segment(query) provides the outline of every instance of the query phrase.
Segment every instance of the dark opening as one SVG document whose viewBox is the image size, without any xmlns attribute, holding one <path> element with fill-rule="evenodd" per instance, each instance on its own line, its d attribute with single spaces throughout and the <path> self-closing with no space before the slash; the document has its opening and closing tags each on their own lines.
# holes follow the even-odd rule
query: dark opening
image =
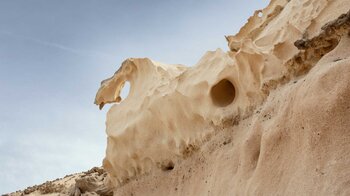
<svg viewBox="0 0 350 196">
<path fill-rule="evenodd" d="M 212 100 L 215 105 L 220 107 L 224 107 L 232 103 L 235 97 L 235 88 L 233 84 L 228 80 L 227 79 L 223 79 L 211 88 L 211 92 L 210 93 Z"/>
<path fill-rule="evenodd" d="M 170 161 L 165 164 L 161 165 L 161 169 L 164 171 L 167 171 L 175 169 L 174 168 L 174 163 L 171 161 Z"/>
</svg>

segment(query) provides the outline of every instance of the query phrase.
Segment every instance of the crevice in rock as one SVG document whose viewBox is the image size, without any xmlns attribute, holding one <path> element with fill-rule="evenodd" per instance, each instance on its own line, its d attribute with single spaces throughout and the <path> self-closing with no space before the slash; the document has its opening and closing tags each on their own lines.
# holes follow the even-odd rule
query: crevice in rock
<svg viewBox="0 0 350 196">
<path fill-rule="evenodd" d="M 287 68 L 287 72 L 283 74 L 283 76 L 276 80 L 271 80 L 263 84 L 262 90 L 267 96 L 271 90 L 275 89 L 279 85 L 289 82 L 292 78 L 300 76 L 305 74 L 309 72 L 312 67 L 325 55 L 331 51 L 337 46 L 340 41 L 341 37 L 347 34 L 349 35 L 350 29 L 350 9 L 346 14 L 342 14 L 336 19 L 324 25 L 320 34 L 314 38 L 308 39 L 304 38 L 300 40 L 298 40 L 293 44 L 301 51 L 285 64 Z"/>
</svg>

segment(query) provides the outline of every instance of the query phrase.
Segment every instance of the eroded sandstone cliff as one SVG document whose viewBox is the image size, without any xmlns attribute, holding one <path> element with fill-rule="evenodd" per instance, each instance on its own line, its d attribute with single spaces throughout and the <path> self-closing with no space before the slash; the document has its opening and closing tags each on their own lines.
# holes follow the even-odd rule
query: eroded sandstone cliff
<svg viewBox="0 0 350 196">
<path fill-rule="evenodd" d="M 249 136 L 234 137 L 230 140 L 236 144 L 233 148 L 231 166 L 226 166 L 221 169 L 235 168 L 234 172 L 228 172 L 228 179 L 224 182 L 232 182 L 231 186 L 240 188 L 227 189 L 227 193 L 267 193 L 271 192 L 290 193 L 305 193 L 314 187 L 322 182 L 310 174 L 310 178 L 306 179 L 307 170 L 301 167 L 314 166 L 316 170 L 320 170 L 316 160 L 308 160 L 315 156 L 323 157 L 320 150 L 324 148 L 322 142 L 318 143 L 319 138 L 310 134 L 317 130 L 319 135 L 323 132 L 328 132 L 327 127 L 319 127 L 322 123 L 317 121 L 328 115 L 326 111 L 317 111 L 319 104 L 324 105 L 322 97 L 331 97 L 327 94 L 321 95 L 327 81 L 314 84 L 314 80 L 322 80 L 316 70 L 323 70 L 329 74 L 327 69 L 333 61 L 327 58 L 332 52 L 340 59 L 348 57 L 349 13 L 344 15 L 350 9 L 350 2 L 346 1 L 309 0 L 295 1 L 275 0 L 266 8 L 255 13 L 236 36 L 227 36 L 230 52 L 220 50 L 209 52 L 193 67 L 186 67 L 179 65 L 166 65 L 146 59 L 127 59 L 113 77 L 103 81 L 100 89 L 97 94 L 95 103 L 102 107 L 106 103 L 120 102 L 110 109 L 107 116 L 107 129 L 108 141 L 106 157 L 103 165 L 109 175 L 110 183 L 119 193 L 133 181 L 138 178 L 151 180 L 149 174 L 165 168 L 180 168 L 184 159 L 193 160 L 188 157 L 196 153 L 207 153 L 202 149 L 212 137 L 224 129 L 230 129 L 235 135 L 239 132 L 249 133 Z M 343 77 L 344 83 L 338 82 L 339 87 L 336 98 L 342 95 L 346 101 L 349 76 L 346 63 L 341 61 L 344 65 L 333 71 L 332 80 Z M 257 109 L 266 99 L 270 100 L 263 105 L 270 105 L 272 111 L 278 111 L 274 116 L 281 121 L 270 120 L 273 112 L 261 112 L 269 114 L 269 122 L 259 123 L 252 119 L 258 118 Z M 129 96 L 121 102 L 119 92 L 126 80 L 132 85 Z M 179 190 L 191 195 L 202 195 L 203 185 L 197 188 L 191 187 Z M 346 138 L 347 123 L 345 114 L 340 112 L 338 118 L 344 119 L 339 131 L 345 133 L 342 137 Z M 251 126 L 239 129 L 236 125 L 247 118 L 252 120 Z M 292 184 L 277 185 L 282 179 L 291 182 L 299 169 L 303 175 L 296 177 Z M 310 140 L 316 140 L 319 146 L 313 151 L 308 151 Z M 161 178 L 152 186 L 167 187 L 162 182 L 167 181 Z M 286 98 L 276 102 L 269 99 L 276 88 L 275 99 Z M 289 84 L 300 80 L 296 91 Z M 339 103 L 332 99 L 330 107 L 338 107 Z M 312 92 L 319 93 L 321 97 L 307 96 Z M 302 106 L 309 99 L 313 100 L 304 106 L 310 109 L 306 111 Z M 182 175 L 174 175 L 174 181 L 180 180 Z M 350 149 L 342 145 L 337 151 Z M 213 154 L 207 154 L 203 160 L 210 159 Z M 283 133 L 289 137 L 281 142 Z M 298 122 L 308 118 L 313 122 Z M 284 161 L 277 164 L 276 156 Z M 307 83 L 306 77 L 315 77 Z M 173 180 L 166 184 L 175 185 Z M 313 110 L 309 115 L 305 115 L 309 110 Z M 220 178 L 221 174 L 210 178 Z M 312 67 L 314 72 L 307 74 Z M 141 192 L 153 189 L 149 187 Z M 333 138 L 330 142 L 338 143 Z M 333 123 L 325 121 L 328 126 Z M 350 143 L 347 137 L 345 144 Z M 279 149 L 271 148 L 280 145 Z M 320 159 L 318 164 L 324 164 Z M 330 145 L 331 149 L 337 145 Z M 275 159 L 268 159 L 272 155 Z M 156 194 L 157 190 L 150 193 Z M 290 121 L 294 122 L 289 126 Z M 294 100 L 289 99 L 294 96 Z M 281 167 L 281 171 L 276 170 Z"/>
<path fill-rule="evenodd" d="M 71 184 L 64 183 L 60 189 L 50 192 L 72 195 L 86 194 L 113 195 L 350 195 L 350 11 L 350 0 L 272 0 L 267 8 L 256 11 L 236 36 L 226 36 L 230 50 L 226 52 L 219 49 L 205 54 L 194 67 L 164 64 L 147 59 L 127 59 L 112 77 L 103 81 L 94 101 L 101 108 L 106 104 L 114 104 L 107 113 L 106 130 L 108 138 L 106 156 L 103 162 L 103 169 L 96 169 L 91 174 L 75 177 Z M 119 97 L 125 81 L 130 82 L 131 88 L 128 96 L 124 101 Z M 33 194 L 46 193 L 37 188 L 28 192 Z M 94 172 L 99 173 L 89 178 Z"/>
</svg>

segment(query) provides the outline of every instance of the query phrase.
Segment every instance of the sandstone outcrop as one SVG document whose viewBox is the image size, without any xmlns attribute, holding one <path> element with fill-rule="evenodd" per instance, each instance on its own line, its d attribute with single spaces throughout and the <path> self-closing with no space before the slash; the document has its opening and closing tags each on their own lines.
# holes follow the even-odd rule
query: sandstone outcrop
<svg viewBox="0 0 350 196">
<path fill-rule="evenodd" d="M 350 195 L 350 10 L 350 0 L 272 0 L 265 9 L 256 11 L 236 35 L 227 37 L 229 51 L 218 50 L 206 53 L 194 67 L 165 64 L 145 58 L 133 58 L 125 60 L 115 74 L 102 82 L 96 96 L 95 103 L 101 108 L 106 104 L 113 104 L 107 114 L 106 126 L 107 140 L 106 156 L 103 162 L 103 168 L 96 168 L 87 175 L 77 174 L 71 184 L 63 183 L 50 192 L 71 195 L 212 195 Z M 119 95 L 126 81 L 130 83 L 130 94 L 123 100 Z M 36 188 L 28 192 L 35 194 L 46 194 L 45 189 Z"/>
<path fill-rule="evenodd" d="M 341 0 L 332 1 L 322 0 L 302 0 L 298 1 L 272 0 L 267 8 L 256 11 L 236 36 L 226 36 L 230 50 L 226 52 L 219 49 L 205 54 L 195 66 L 187 67 L 180 65 L 167 65 L 147 59 L 127 59 L 113 77 L 103 81 L 96 97 L 95 104 L 102 106 L 107 103 L 119 103 L 112 106 L 107 115 L 107 129 L 108 141 L 106 155 L 103 165 L 114 188 L 121 186 L 138 176 L 149 174 L 158 169 L 176 168 L 179 161 L 185 159 L 193 152 L 203 152 L 202 146 L 221 129 L 228 129 L 237 132 L 235 125 L 244 119 L 250 118 L 270 95 L 272 91 L 282 85 L 286 85 L 303 77 L 314 77 L 306 74 L 312 69 L 321 69 L 320 62 L 324 62 L 329 53 L 336 51 L 338 56 L 347 57 L 349 25 L 349 14 L 350 2 Z M 259 171 L 243 169 L 251 164 L 253 158 L 257 165 L 262 149 L 265 142 L 280 143 L 279 139 L 265 136 L 262 129 L 255 140 L 248 145 L 235 146 L 235 150 L 242 149 L 233 156 L 249 157 L 248 160 L 238 158 L 232 161 L 233 166 L 239 164 L 243 161 L 249 164 L 230 175 L 233 179 L 241 181 L 240 187 L 247 187 L 251 180 L 272 180 L 264 175 L 252 179 L 235 174 L 247 175 Z M 127 80 L 131 85 L 130 93 L 125 100 L 120 100 L 120 91 Z M 281 125 L 292 119 L 298 121 L 297 117 L 291 116 L 287 117 L 285 113 L 292 112 L 287 109 L 277 115 Z M 308 138 L 294 135 L 298 131 L 289 126 L 286 130 L 292 139 L 302 142 Z M 307 91 L 302 87 L 295 92 L 295 96 L 319 91 L 321 87 L 316 85 Z M 343 90 L 348 87 L 348 75 L 343 77 L 345 86 L 338 87 Z M 290 159 L 297 151 L 299 143 L 295 143 L 294 151 L 288 152 Z M 249 139 L 239 137 L 232 139 L 238 144 Z M 270 153 L 282 156 L 285 151 L 273 150 Z M 275 165 L 273 160 L 265 160 L 260 164 Z M 297 98 L 293 101 L 302 104 L 307 98 Z M 307 112 L 301 107 L 295 109 L 296 113 Z M 264 172 L 273 173 L 273 168 L 264 168 Z M 338 72 L 347 73 L 345 64 Z M 317 104 L 325 104 L 320 100 L 313 98 Z M 288 188 L 281 186 L 275 190 L 288 190 Z M 286 102 L 291 108 L 299 106 Z M 273 102 L 276 108 L 281 107 L 278 103 Z M 294 148 L 286 143 L 284 147 Z M 305 165 L 310 163 L 303 159 Z M 255 187 L 257 194 L 260 190 Z M 263 129 L 263 125 L 257 125 Z M 349 137 L 346 141 L 350 143 Z"/>
</svg>

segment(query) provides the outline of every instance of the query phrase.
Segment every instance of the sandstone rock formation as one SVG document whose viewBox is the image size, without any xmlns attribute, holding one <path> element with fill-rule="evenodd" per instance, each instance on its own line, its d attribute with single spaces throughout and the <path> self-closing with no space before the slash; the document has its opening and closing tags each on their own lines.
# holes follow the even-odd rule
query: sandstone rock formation
<svg viewBox="0 0 350 196">
<path fill-rule="evenodd" d="M 233 125 L 252 115 L 254 110 L 263 103 L 271 91 L 279 85 L 298 80 L 320 61 L 326 61 L 325 55 L 333 50 L 341 42 L 340 46 L 348 47 L 349 15 L 339 16 L 349 10 L 350 2 L 341 0 L 333 1 L 321 0 L 295 1 L 275 0 L 266 8 L 255 13 L 237 35 L 227 37 L 231 51 L 227 52 L 220 50 L 209 52 L 193 67 L 186 67 L 179 65 L 166 65 L 146 59 L 127 59 L 113 77 L 102 82 L 101 87 L 97 94 L 95 103 L 102 107 L 106 103 L 120 102 L 112 106 L 107 115 L 107 129 L 108 141 L 106 157 L 103 166 L 107 170 L 111 184 L 115 187 L 122 185 L 137 176 L 150 173 L 157 167 L 161 169 L 177 167 L 174 160 L 187 158 L 192 151 L 202 151 L 202 147 L 215 132 L 223 128 L 229 128 L 238 131 Z M 267 141 L 278 144 L 278 138 L 267 137 L 268 131 L 255 130 L 256 139 L 247 145 L 236 146 L 237 150 L 245 147 L 247 152 L 236 152 L 236 156 L 248 157 L 248 160 L 238 158 L 232 161 L 233 166 L 243 161 L 248 163 L 241 169 L 237 169 L 237 174 L 258 173 L 255 169 L 257 163 L 260 159 L 261 149 Z M 307 136 L 293 135 L 298 132 L 287 126 L 285 121 L 294 117 L 297 122 L 299 117 L 291 116 L 287 117 L 285 113 L 292 112 L 286 109 L 280 114 L 281 127 L 285 127 L 292 140 L 308 140 Z M 122 101 L 119 95 L 125 81 L 129 81 L 131 85 L 130 93 L 126 99 Z M 231 177 L 242 182 L 241 186 L 247 186 L 247 183 L 255 178 L 236 177 L 232 172 Z M 300 89 L 296 95 L 310 93 L 320 87 L 316 85 L 313 89 Z M 301 145 L 297 142 L 288 156 L 292 156 Z M 275 150 L 269 153 L 281 156 L 287 152 Z M 346 49 L 340 49 L 338 56 L 347 57 Z M 344 76 L 345 82 L 341 89 L 346 88 L 350 77 Z M 250 166 L 253 160 L 255 166 L 247 171 L 243 168 Z M 301 104 L 306 101 L 306 97 L 295 100 Z M 271 159 L 261 164 L 275 165 Z M 293 145 L 287 142 L 281 146 L 293 148 Z M 264 172 L 273 173 L 272 168 L 264 168 Z M 298 104 L 295 110 L 300 112 L 304 109 Z M 236 144 L 245 138 L 234 138 Z M 341 69 L 346 74 L 346 64 Z M 287 190 L 282 185 L 278 190 Z M 254 186 L 258 193 L 262 190 Z M 278 103 L 273 103 L 274 107 L 278 107 Z M 272 131 L 278 132 L 274 126 Z M 306 131 L 301 134 L 311 134 Z M 321 69 L 321 65 L 314 69 Z M 317 114 L 310 114 L 309 118 Z M 288 102 L 283 105 L 292 105 Z"/>
<path fill-rule="evenodd" d="M 78 176 L 73 184 L 56 192 L 73 195 L 86 194 L 113 195 L 350 195 L 350 10 L 350 0 L 272 0 L 267 8 L 255 12 L 254 14 L 235 36 L 226 36 L 230 50 L 226 52 L 219 49 L 205 54 L 194 67 L 164 64 L 147 59 L 127 59 L 112 77 L 103 81 L 94 101 L 101 108 L 106 104 L 115 103 L 107 113 L 106 130 L 108 138 L 106 156 L 103 162 L 103 167 L 107 173 L 100 172 L 103 177 L 84 177 Z M 130 92 L 125 100 L 121 100 L 120 93 L 126 80 L 131 84 Z"/>
<path fill-rule="evenodd" d="M 59 178 L 55 180 L 46 182 L 40 185 L 36 185 L 31 187 L 27 187 L 24 191 L 18 191 L 8 195 L 18 196 L 23 195 L 67 195 L 76 196 L 83 195 L 87 196 L 92 195 L 113 195 L 113 191 L 105 185 L 104 180 L 108 174 L 102 169 L 104 168 L 94 167 L 88 171 L 80 173 L 68 175 L 63 178 Z"/>
</svg>

